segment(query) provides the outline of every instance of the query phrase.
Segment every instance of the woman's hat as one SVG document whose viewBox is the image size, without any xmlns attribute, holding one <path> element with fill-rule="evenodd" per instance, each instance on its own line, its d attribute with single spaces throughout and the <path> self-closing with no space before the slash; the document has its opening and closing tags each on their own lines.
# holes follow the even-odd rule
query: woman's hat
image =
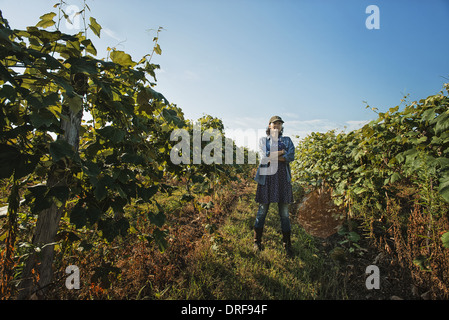
<svg viewBox="0 0 449 320">
<path fill-rule="evenodd" d="M 283 123 L 284 123 L 284 122 L 281 117 L 277 116 L 274 116 L 270 118 L 269 124 L 273 122 L 279 121 Z"/>
</svg>

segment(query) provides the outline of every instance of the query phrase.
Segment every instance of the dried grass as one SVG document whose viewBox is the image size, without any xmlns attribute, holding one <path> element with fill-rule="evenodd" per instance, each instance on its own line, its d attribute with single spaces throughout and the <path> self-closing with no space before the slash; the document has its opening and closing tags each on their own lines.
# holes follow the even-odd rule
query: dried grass
<svg viewBox="0 0 449 320">
<path fill-rule="evenodd" d="M 341 226 L 344 220 L 344 214 L 342 210 L 335 205 L 331 197 L 331 190 L 322 186 L 312 191 L 307 195 L 305 197 L 298 209 L 298 222 L 305 230 L 305 231 L 311 235 L 322 238 L 326 238 L 337 232 L 339 227 Z"/>
</svg>

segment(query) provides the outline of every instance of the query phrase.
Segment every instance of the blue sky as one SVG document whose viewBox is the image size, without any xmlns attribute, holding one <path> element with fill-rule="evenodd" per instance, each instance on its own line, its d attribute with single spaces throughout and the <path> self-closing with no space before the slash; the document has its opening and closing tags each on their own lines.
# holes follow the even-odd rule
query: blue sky
<svg viewBox="0 0 449 320">
<path fill-rule="evenodd" d="M 264 129 L 271 115 L 279 115 L 285 119 L 285 134 L 293 137 L 298 134 L 302 137 L 312 131 L 325 131 L 336 128 L 356 129 L 363 123 L 377 117 L 374 112 L 365 108 L 365 103 L 384 111 L 399 104 L 405 94 L 410 94 L 410 101 L 417 100 L 439 92 L 444 82 L 449 82 L 449 43 L 447 35 L 449 28 L 449 0 L 313 0 L 161 0 L 147 1 L 87 0 L 91 13 L 103 27 L 100 40 L 90 33 L 99 53 L 98 58 L 106 57 L 106 47 L 115 47 L 130 53 L 136 61 L 152 50 L 152 39 L 156 33 L 148 29 L 164 28 L 160 35 L 161 56 L 154 56 L 152 62 L 161 65 L 156 89 L 181 108 L 188 119 L 197 119 L 206 113 L 222 119 L 227 129 Z M 0 0 L 0 9 L 13 28 L 21 28 L 38 23 L 40 15 L 54 10 L 55 0 Z M 371 15 L 364 11 L 371 4 L 379 7 L 380 29 L 368 30 L 364 21 Z M 66 0 L 67 4 L 82 8 L 82 0 Z M 63 24 L 62 31 L 70 33 L 78 32 L 72 26 L 68 30 Z"/>
</svg>

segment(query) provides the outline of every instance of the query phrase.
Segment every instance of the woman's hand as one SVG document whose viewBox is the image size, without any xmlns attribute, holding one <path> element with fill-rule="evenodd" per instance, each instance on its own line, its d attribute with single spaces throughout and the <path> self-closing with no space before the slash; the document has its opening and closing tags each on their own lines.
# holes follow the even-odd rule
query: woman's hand
<svg viewBox="0 0 449 320">
<path fill-rule="evenodd" d="M 284 162 L 285 160 L 286 159 L 282 156 L 286 153 L 285 150 L 279 150 L 281 151 L 271 152 L 269 157 L 271 160 L 278 159 L 276 160 L 280 161 Z"/>
<path fill-rule="evenodd" d="M 271 151 L 269 157 L 272 159 L 276 158 L 284 154 L 285 151 L 283 150 L 280 151 L 272 152 Z"/>
</svg>

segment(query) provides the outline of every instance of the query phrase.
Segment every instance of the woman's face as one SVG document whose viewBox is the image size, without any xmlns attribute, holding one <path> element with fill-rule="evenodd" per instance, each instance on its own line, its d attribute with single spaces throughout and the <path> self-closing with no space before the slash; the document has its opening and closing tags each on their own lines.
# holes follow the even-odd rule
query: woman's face
<svg viewBox="0 0 449 320">
<path fill-rule="evenodd" d="M 271 122 L 269 125 L 270 130 L 280 131 L 282 128 L 282 124 L 284 124 L 280 121 L 274 121 L 276 122 Z"/>
</svg>

